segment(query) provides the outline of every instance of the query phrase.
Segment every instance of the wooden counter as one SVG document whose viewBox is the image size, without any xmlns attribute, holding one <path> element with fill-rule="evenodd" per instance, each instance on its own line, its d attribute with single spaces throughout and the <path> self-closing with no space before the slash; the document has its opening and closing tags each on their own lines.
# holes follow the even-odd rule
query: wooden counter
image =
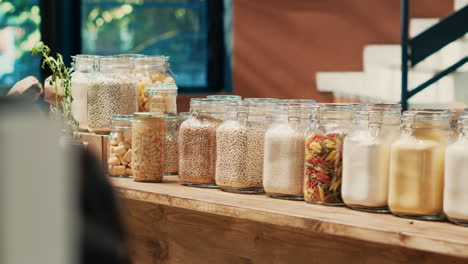
<svg viewBox="0 0 468 264">
<path fill-rule="evenodd" d="M 345 208 L 313 205 L 302 202 L 273 199 L 263 195 L 245 195 L 228 193 L 213 189 L 201 189 L 182 186 L 177 183 L 175 176 L 166 178 L 164 183 L 157 184 L 145 183 L 137 183 L 129 179 L 111 179 L 123 200 L 123 208 L 129 234 L 131 253 L 135 264 L 159 263 L 341 263 L 468 263 L 468 229 L 445 222 L 431 222 L 405 219 L 386 214 L 377 214 L 361 212 Z"/>
</svg>

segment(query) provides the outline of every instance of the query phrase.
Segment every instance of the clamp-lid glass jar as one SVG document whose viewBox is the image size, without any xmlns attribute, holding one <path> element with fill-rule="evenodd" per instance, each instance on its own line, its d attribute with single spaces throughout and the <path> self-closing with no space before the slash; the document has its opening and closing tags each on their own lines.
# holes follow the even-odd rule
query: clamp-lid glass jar
<svg viewBox="0 0 468 264">
<path fill-rule="evenodd" d="M 236 100 L 234 101 L 241 100 L 242 100 L 242 97 L 238 95 L 208 95 L 206 98 L 216 99 L 228 101 L 231 100 Z"/>
<path fill-rule="evenodd" d="M 314 117 L 306 133 L 305 152 L 305 169 L 304 192 L 304 201 L 311 203 L 316 203 L 326 205 L 343 205 L 341 194 L 343 142 L 345 137 L 349 132 L 352 126 L 352 117 L 354 110 L 354 106 L 349 104 L 329 103 L 331 104 L 319 104 L 319 114 Z"/>
<path fill-rule="evenodd" d="M 192 98 L 190 104 L 191 116 L 181 124 L 179 131 L 179 178 L 181 183 L 185 185 L 196 187 L 215 188 L 216 158 L 216 130 L 223 120 L 225 107 L 224 100 L 205 98 Z"/>
<path fill-rule="evenodd" d="M 389 209 L 393 214 L 404 217 L 431 220 L 439 220 L 443 218 L 443 199 L 444 157 L 446 146 L 451 142 L 452 119 L 454 112 L 447 110 L 424 110 L 419 110 L 405 111 L 402 117 L 402 132 L 400 138 L 391 145 L 390 171 L 389 182 Z"/>
<path fill-rule="evenodd" d="M 354 115 L 353 128 L 344 140 L 343 151 L 342 197 L 345 204 L 353 209 L 376 212 L 388 212 L 388 184 L 390 157 L 390 146 L 392 142 L 398 138 L 400 129 L 401 104 L 369 104 L 361 107 Z"/>
<path fill-rule="evenodd" d="M 154 84 L 150 84 L 146 90 L 147 99 L 146 108 L 151 112 L 162 112 L 168 114 L 177 115 L 177 91 L 178 89 L 176 85 L 172 83 L 162 84 L 164 83 L 158 83 Z"/>
<path fill-rule="evenodd" d="M 132 154 L 132 127 L 133 115 L 118 115 L 112 117 L 111 124 L 111 130 L 108 139 L 109 144 L 108 153 L 108 171 L 110 176 L 118 177 L 131 178 L 132 172 L 131 168 Z"/>
<path fill-rule="evenodd" d="M 115 57 L 99 57 L 99 69 L 92 73 L 88 90 L 88 127 L 91 132 L 100 133 L 108 133 L 110 130 L 110 122 L 113 115 L 130 115 L 137 111 L 137 89 L 138 85 L 135 76 L 131 71 L 134 67 L 131 61 L 127 59 Z"/>
<path fill-rule="evenodd" d="M 303 200 L 303 181 L 304 159 L 304 134 L 307 128 L 309 116 L 318 109 L 315 103 L 293 103 L 281 102 L 276 105 L 272 123 L 269 126 L 265 134 L 263 172 L 263 186 L 266 193 L 270 196 L 276 198 L 296 200 Z"/>
<path fill-rule="evenodd" d="M 166 134 L 165 115 L 162 113 L 140 112 L 134 114 L 134 117 L 132 131 L 132 172 L 134 181 L 149 182 L 161 182 L 164 174 L 164 154 L 166 138 L 165 132 Z"/>
</svg>

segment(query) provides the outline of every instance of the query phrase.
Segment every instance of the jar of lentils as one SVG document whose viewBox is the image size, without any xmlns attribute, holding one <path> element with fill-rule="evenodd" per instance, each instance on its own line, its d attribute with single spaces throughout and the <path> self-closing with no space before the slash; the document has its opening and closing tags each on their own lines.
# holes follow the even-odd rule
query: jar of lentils
<svg viewBox="0 0 468 264">
<path fill-rule="evenodd" d="M 213 188 L 217 187 L 215 184 L 216 160 L 216 131 L 219 125 L 223 122 L 224 114 L 224 100 L 205 98 L 192 98 L 190 104 L 191 116 L 181 124 L 179 131 L 179 178 L 181 183 L 188 186 L 198 187 Z"/>
<path fill-rule="evenodd" d="M 132 125 L 133 115 L 119 115 L 113 117 L 111 123 L 111 130 L 108 139 L 109 144 L 108 153 L 108 167 L 109 175 L 117 177 L 131 178 L 132 172 L 131 168 L 132 154 Z"/>
<path fill-rule="evenodd" d="M 115 57 L 99 57 L 99 69 L 91 75 L 88 90 L 88 127 L 91 132 L 102 134 L 106 134 L 110 132 L 110 124 L 112 116 L 117 115 L 130 115 L 136 112 L 138 106 L 137 97 L 137 91 L 138 85 L 134 73 L 131 71 L 134 67 L 130 59 Z"/>
</svg>

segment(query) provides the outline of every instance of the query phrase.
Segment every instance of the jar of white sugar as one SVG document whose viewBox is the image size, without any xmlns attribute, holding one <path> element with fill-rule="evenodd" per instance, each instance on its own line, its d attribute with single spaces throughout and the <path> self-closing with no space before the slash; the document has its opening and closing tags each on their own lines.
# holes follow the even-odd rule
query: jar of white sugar
<svg viewBox="0 0 468 264">
<path fill-rule="evenodd" d="M 131 178 L 132 174 L 131 168 L 132 154 L 132 127 L 133 115 L 118 115 L 112 117 L 111 124 L 111 131 L 108 137 L 108 172 L 110 176 L 127 178 Z"/>
<path fill-rule="evenodd" d="M 352 126 L 352 117 L 354 113 L 354 106 L 349 104 L 330 103 L 332 104 L 319 104 L 319 113 L 311 122 L 311 124 L 306 133 L 305 151 L 304 190 L 304 199 L 306 202 L 334 206 L 343 205 L 341 193 L 343 149 L 343 143 L 344 139 L 349 132 Z"/>
<path fill-rule="evenodd" d="M 179 176 L 180 182 L 184 185 L 196 187 L 213 188 L 217 187 L 215 184 L 216 162 L 216 131 L 219 125 L 223 122 L 225 105 L 225 100 L 205 98 L 192 98 L 190 104 L 191 116 L 180 125 L 179 132 Z"/>
<path fill-rule="evenodd" d="M 73 73 L 71 75 L 71 84 L 73 100 L 72 105 L 73 111 L 73 115 L 75 119 L 79 124 L 79 131 L 88 131 L 88 115 L 87 111 L 88 89 L 89 81 L 91 74 L 95 69 L 99 57 L 94 55 L 80 55 L 72 56 Z"/>
<path fill-rule="evenodd" d="M 352 131 L 347 135 L 344 141 L 343 150 L 342 197 L 345 204 L 353 209 L 376 212 L 388 212 L 387 202 L 388 192 L 388 182 L 390 158 L 390 144 L 399 137 L 400 126 L 401 104 L 371 104 L 361 106 L 359 110 L 355 112 Z"/>
<path fill-rule="evenodd" d="M 451 135 L 453 112 L 448 110 L 411 110 L 404 113 L 402 117 L 402 133 L 399 139 L 391 145 L 390 164 L 388 205 L 391 212 L 396 215 L 404 217 L 429 220 L 439 220 L 443 218 L 444 159 L 446 146 L 451 142 Z"/>
<path fill-rule="evenodd" d="M 317 107 L 311 100 L 309 103 L 280 102 L 275 106 L 273 121 L 265 133 L 263 172 L 263 186 L 266 193 L 270 196 L 276 198 L 296 200 L 303 200 L 303 181 L 304 159 L 304 134 L 308 125 L 309 116 L 315 112 Z"/>
<path fill-rule="evenodd" d="M 110 122 L 113 115 L 130 115 L 137 111 L 138 107 L 138 90 L 138 84 L 135 75 L 132 71 L 134 68 L 133 63 L 128 59 L 116 57 L 101 57 L 99 60 L 99 69 L 91 74 L 88 90 L 88 127 L 91 132 L 103 134 L 109 133 L 110 129 Z"/>
<path fill-rule="evenodd" d="M 445 170 L 444 197 L 443 210 L 447 217 L 450 221 L 460 225 L 468 226 L 468 144 L 468 109 L 465 109 L 464 113 L 460 115 L 458 123 L 459 129 L 459 136 L 457 141 L 450 145 L 448 147 L 445 154 Z"/>
</svg>

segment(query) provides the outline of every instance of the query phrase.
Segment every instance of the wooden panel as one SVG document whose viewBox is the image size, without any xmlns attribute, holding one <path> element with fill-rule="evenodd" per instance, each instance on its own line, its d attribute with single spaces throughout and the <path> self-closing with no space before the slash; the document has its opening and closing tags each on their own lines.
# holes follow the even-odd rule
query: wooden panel
<svg viewBox="0 0 468 264">
<path fill-rule="evenodd" d="M 401 218 L 386 214 L 374 214 L 356 211 L 345 208 L 323 206 L 307 204 L 303 202 L 279 200 L 270 198 L 264 195 L 244 195 L 228 193 L 216 190 L 194 188 L 178 185 L 176 176 L 166 178 L 164 183 L 160 184 L 138 183 L 128 179 L 112 179 L 114 185 L 118 187 L 120 196 L 130 200 L 134 200 L 217 215 L 252 221 L 311 232 L 326 236 L 330 235 L 348 239 L 353 239 L 399 247 L 468 258 L 468 229 L 448 223 L 420 221 Z"/>
<path fill-rule="evenodd" d="M 159 263 L 257 263 L 261 264 L 284 263 L 377 263 L 381 264 L 400 263 L 466 263 L 466 259 L 455 258 L 427 252 L 411 250 L 405 248 L 361 241 L 354 239 L 348 239 L 303 229 L 276 225 L 233 217 L 229 217 L 128 199 L 124 199 L 124 213 L 129 235 L 130 252 L 134 263 L 142 264 Z"/>
</svg>

